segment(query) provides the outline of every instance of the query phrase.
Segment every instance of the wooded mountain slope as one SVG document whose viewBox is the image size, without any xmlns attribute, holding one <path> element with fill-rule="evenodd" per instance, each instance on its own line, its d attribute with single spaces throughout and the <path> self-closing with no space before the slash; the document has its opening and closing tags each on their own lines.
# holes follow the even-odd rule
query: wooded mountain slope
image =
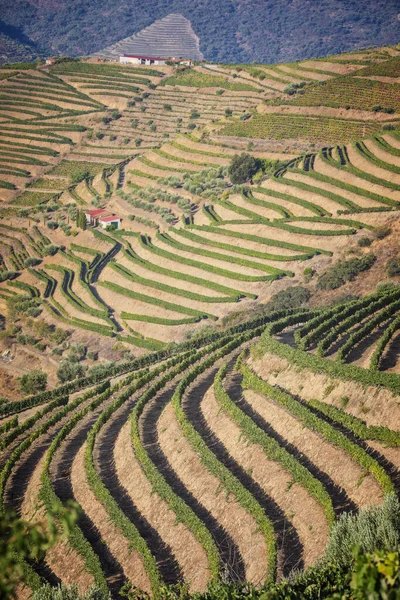
<svg viewBox="0 0 400 600">
<path fill-rule="evenodd" d="M 400 23 L 398 18 L 399 8 L 397 0 L 366 0 L 362 3 L 355 0 L 320 3 L 309 0 L 298 2 L 291 0 L 276 2 L 269 0 L 227 0 L 223 2 L 172 0 L 168 3 L 157 0 L 141 0 L 131 3 L 121 0 L 71 0 L 38 2 L 31 0 L 4 0 L 1 4 L 1 17 L 5 23 L 16 27 L 41 49 L 51 48 L 53 53 L 66 55 L 88 55 L 135 33 L 171 13 L 179 13 L 189 19 L 195 32 L 200 37 L 200 50 L 208 60 L 224 62 L 278 62 L 325 55 L 372 45 L 394 44 L 399 41 Z"/>
</svg>

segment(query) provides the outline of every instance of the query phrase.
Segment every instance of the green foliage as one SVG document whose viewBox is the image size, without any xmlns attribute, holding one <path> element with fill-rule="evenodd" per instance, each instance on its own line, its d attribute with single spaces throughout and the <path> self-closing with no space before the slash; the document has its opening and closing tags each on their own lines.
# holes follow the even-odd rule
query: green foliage
<svg viewBox="0 0 400 600">
<path fill-rule="evenodd" d="M 241 83 L 231 82 L 222 76 L 199 72 L 192 69 L 186 69 L 162 80 L 160 84 L 162 86 L 186 86 L 200 88 L 221 88 L 233 91 L 249 91 L 256 92 L 257 88 L 252 85 L 245 83 Z"/>
<path fill-rule="evenodd" d="M 37 393 L 46 389 L 47 383 L 47 374 L 40 370 L 33 370 L 21 376 L 20 382 L 21 390 L 26 394 L 33 394 Z"/>
<path fill-rule="evenodd" d="M 370 237 L 365 236 L 358 239 L 357 243 L 359 247 L 368 247 L 371 245 L 372 241 Z"/>
<path fill-rule="evenodd" d="M 78 210 L 76 213 L 76 226 L 83 230 L 86 230 L 87 224 L 86 216 L 84 211 L 82 211 Z"/>
<path fill-rule="evenodd" d="M 72 586 L 68 587 L 63 584 L 59 584 L 56 588 L 47 583 L 34 592 L 32 596 L 32 600 L 111 600 L 110 594 L 97 585 L 90 586 L 87 591 L 80 594 L 77 584 L 73 584 Z"/>
<path fill-rule="evenodd" d="M 385 269 L 388 277 L 396 277 L 400 275 L 400 258 L 398 257 L 391 257 L 386 263 Z"/>
<path fill-rule="evenodd" d="M 61 363 L 57 371 L 57 376 L 60 382 L 63 383 L 77 379 L 83 377 L 85 370 L 84 366 L 79 363 L 75 363 L 64 359 Z"/>
<path fill-rule="evenodd" d="M 261 139 L 297 139 L 316 143 L 321 142 L 325 144 L 346 143 L 347 141 L 362 138 L 365 130 L 367 135 L 379 132 L 380 126 L 373 123 L 321 116 L 309 117 L 301 115 L 283 114 L 256 114 L 245 120 L 233 120 L 226 124 L 220 129 L 219 134 L 223 136 L 228 136 Z"/>
<path fill-rule="evenodd" d="M 1 511 L 0 516 L 0 595 L 2 599 L 7 600 L 14 598 L 17 586 L 24 581 L 30 580 L 40 586 L 40 579 L 27 564 L 26 560 L 37 560 L 43 557 L 46 551 L 57 542 L 60 537 L 55 526 L 56 510 L 48 511 L 47 522 L 29 523 L 19 518 L 11 510 Z M 75 508 L 71 508 L 65 511 L 62 520 L 62 527 L 66 533 L 73 527 L 77 514 Z"/>
<path fill-rule="evenodd" d="M 239 425 L 243 435 L 251 442 L 261 446 L 267 457 L 271 460 L 276 461 L 291 474 L 293 480 L 304 486 L 312 496 L 314 496 L 323 509 L 329 525 L 333 524 L 335 518 L 331 498 L 321 483 L 284 448 L 279 443 L 258 427 L 252 419 L 242 412 L 240 408 L 234 403 L 226 392 L 223 386 L 223 381 L 228 366 L 225 363 L 221 368 L 215 378 L 214 383 L 214 392 L 217 400 L 223 409 L 227 411 L 231 418 Z M 240 366 L 240 358 L 238 362 Z"/>
<path fill-rule="evenodd" d="M 307 304 L 311 296 L 311 294 L 309 290 L 301 286 L 290 286 L 273 295 L 265 306 L 265 309 L 271 311 L 294 309 L 301 307 Z"/>
<path fill-rule="evenodd" d="M 375 228 L 375 236 L 378 240 L 382 240 L 390 235 L 392 231 L 390 227 L 386 225 L 380 225 Z"/>
<path fill-rule="evenodd" d="M 328 441 L 341 449 L 345 452 L 364 469 L 374 476 L 384 493 L 391 493 L 394 489 L 392 481 L 383 468 L 366 451 L 356 444 L 350 441 L 341 431 L 317 416 L 301 403 L 293 396 L 268 383 L 260 378 L 247 367 L 243 365 L 241 367 L 244 378 L 244 385 L 262 393 L 279 404 L 306 427 L 317 432 L 321 435 Z"/>
<path fill-rule="evenodd" d="M 389 494 L 380 506 L 368 508 L 357 515 L 349 513 L 343 514 L 333 528 L 327 546 L 323 559 L 325 563 L 334 563 L 345 566 L 351 563 L 352 557 L 352 550 L 355 545 L 364 553 L 370 553 L 376 551 L 400 551 L 400 503 L 395 494 Z"/>
<path fill-rule="evenodd" d="M 353 258 L 346 260 L 339 260 L 336 264 L 325 271 L 318 279 L 317 288 L 323 290 L 331 290 L 339 288 L 347 282 L 353 280 L 360 273 L 371 268 L 375 261 L 375 256 L 372 254 L 368 254 L 360 258 Z"/>
<path fill-rule="evenodd" d="M 235 155 L 232 160 L 229 169 L 228 173 L 231 180 L 233 184 L 241 184 L 246 182 L 250 180 L 260 167 L 260 162 L 252 156 L 243 152 L 241 155 Z"/>
</svg>

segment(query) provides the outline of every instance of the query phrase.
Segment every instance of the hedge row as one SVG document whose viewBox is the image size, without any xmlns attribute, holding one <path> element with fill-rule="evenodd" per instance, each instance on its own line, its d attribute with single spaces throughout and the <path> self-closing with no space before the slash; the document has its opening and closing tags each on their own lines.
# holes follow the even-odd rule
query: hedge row
<svg viewBox="0 0 400 600">
<path fill-rule="evenodd" d="M 158 598 L 161 579 L 156 560 L 149 550 L 146 542 L 142 537 L 136 527 L 121 509 L 101 479 L 96 469 L 93 455 L 97 435 L 105 424 L 120 407 L 135 393 L 142 389 L 158 376 L 181 362 L 182 358 L 178 357 L 171 360 L 139 378 L 118 395 L 109 406 L 104 409 L 94 424 L 87 438 L 87 445 L 85 453 L 85 462 L 86 472 L 89 484 L 98 500 L 104 505 L 111 520 L 128 541 L 130 546 L 134 548 L 142 558 L 147 573 L 150 579 L 153 595 Z"/>
<path fill-rule="evenodd" d="M 93 396 L 95 398 L 84 407 L 73 415 L 61 429 L 53 440 L 47 452 L 41 475 L 41 487 L 39 493 L 39 497 L 49 511 L 57 507 L 59 514 L 63 514 L 64 508 L 62 503 L 55 493 L 53 488 L 50 471 L 51 464 L 54 454 L 64 440 L 82 418 L 95 409 L 102 403 L 110 397 L 112 390 L 108 383 L 90 394 L 86 394 L 83 398 L 88 399 Z M 85 537 L 78 525 L 75 525 L 70 532 L 68 538 L 71 545 L 83 559 L 88 572 L 92 574 L 95 582 L 104 592 L 108 592 L 107 582 L 103 572 L 101 564 L 91 545 Z M 77 405 L 76 400 L 73 404 Z"/>
<path fill-rule="evenodd" d="M 366 197 L 377 202 L 391 206 L 397 207 L 400 203 L 394 200 L 382 196 L 371 191 L 345 182 L 339 179 L 333 178 L 318 172 L 318 171 L 313 170 L 306 172 L 308 176 L 319 181 L 325 182 L 334 186 L 348 191 L 355 194 Z M 370 209 L 362 208 L 361 211 L 366 212 Z M 358 210 L 352 209 L 356 212 Z"/>
<path fill-rule="evenodd" d="M 19 417 L 15 416 L 14 417 L 4 423 L 0 425 L 0 435 L 2 435 L 7 432 L 16 427 L 18 427 L 18 418 Z"/>
<path fill-rule="evenodd" d="M 80 268 L 79 276 L 81 284 L 86 290 L 90 297 L 100 308 L 100 312 L 112 327 L 114 327 L 113 323 L 109 318 L 109 310 L 102 300 L 101 300 L 93 293 L 89 283 L 91 274 L 102 259 L 104 255 L 93 250 L 95 257 L 91 263 L 76 256 L 70 252 L 66 251 L 61 251 L 61 253 L 65 258 L 78 264 Z"/>
<path fill-rule="evenodd" d="M 380 299 L 373 302 L 363 308 L 359 309 L 357 305 L 353 306 L 349 309 L 350 314 L 336 325 L 325 329 L 325 336 L 318 342 L 317 351 L 320 356 L 324 356 L 333 343 L 337 340 L 340 335 L 344 333 L 348 333 L 353 326 L 357 325 L 376 311 L 386 307 L 397 297 L 400 295 L 400 292 L 395 295 L 385 295 Z"/>
<path fill-rule="evenodd" d="M 61 273 L 63 276 L 61 287 L 61 292 L 64 298 L 70 303 L 79 311 L 81 311 L 97 318 L 105 320 L 110 325 L 106 326 L 101 326 L 105 328 L 114 329 L 114 325 L 109 318 L 107 309 L 100 310 L 91 307 L 85 303 L 73 292 L 72 285 L 74 278 L 74 271 L 65 267 L 53 264 L 47 264 L 46 267 Z"/>
<path fill-rule="evenodd" d="M 39 290 L 35 287 L 26 283 L 19 281 L 7 281 L 7 285 L 15 288 L 20 289 L 26 292 L 33 298 L 37 298 L 41 295 L 40 294 Z"/>
<path fill-rule="evenodd" d="M 158 155 L 166 159 L 174 162 L 178 162 L 182 164 L 187 164 L 185 163 L 191 164 L 207 167 L 214 168 L 215 164 L 211 162 L 210 163 L 206 163 L 199 161 L 190 160 L 186 158 L 180 158 L 170 154 L 160 149 L 154 149 L 153 152 Z M 186 149 L 186 152 L 189 152 L 191 150 Z M 212 160 L 212 157 L 209 158 Z"/>
<path fill-rule="evenodd" d="M 379 146 L 386 152 L 398 157 L 400 156 L 400 149 L 395 147 L 390 144 L 383 138 L 379 136 L 373 136 L 373 141 Z"/>
<path fill-rule="evenodd" d="M 357 330 L 352 333 L 340 349 L 339 349 L 336 357 L 338 361 L 344 361 L 346 357 L 354 347 L 357 344 L 364 339 L 379 325 L 389 319 L 399 311 L 400 307 L 400 299 L 387 306 L 374 317 L 373 317 Z"/>
<path fill-rule="evenodd" d="M 15 426 L 9 434 L 3 437 L 0 441 L 0 450 L 4 449 L 13 441 L 20 435 L 32 427 L 38 421 L 47 414 L 51 412 L 56 408 L 63 406 L 67 404 L 69 400 L 69 396 L 61 396 L 51 402 L 42 409 L 37 412 L 18 426 Z"/>
<path fill-rule="evenodd" d="M 182 273 L 151 263 L 137 255 L 128 243 L 129 248 L 126 250 L 122 250 L 124 255 L 135 264 L 138 264 L 144 268 L 173 278 L 178 279 L 199 285 L 227 295 L 239 298 L 246 296 L 253 299 L 257 299 L 256 295 L 236 290 L 211 281 L 205 280 L 187 273 Z M 140 237 L 143 246 L 147 248 L 142 239 Z"/>
<path fill-rule="evenodd" d="M 181 243 L 170 237 L 168 233 L 157 233 L 156 237 L 163 242 L 176 248 L 183 251 L 201 255 L 219 260 L 236 264 L 273 274 L 279 276 L 287 275 L 288 276 L 293 276 L 292 272 L 276 268 L 269 265 L 264 265 L 258 262 L 255 262 L 229 255 L 217 253 L 203 248 L 192 247 Z"/>
<path fill-rule="evenodd" d="M 153 338 L 144 338 L 138 335 L 127 335 L 123 336 L 119 334 L 117 334 L 116 338 L 120 341 L 128 343 L 138 347 L 143 348 L 150 351 L 158 351 L 164 348 L 165 344 L 162 342 Z"/>
<path fill-rule="evenodd" d="M 268 202 L 257 198 L 253 196 L 250 190 L 246 193 L 242 193 L 242 198 L 247 202 L 254 205 L 258 206 L 275 211 L 283 217 L 286 218 L 294 217 L 295 215 L 290 211 L 286 208 L 278 204 L 272 202 Z"/>
<path fill-rule="evenodd" d="M 76 318 L 69 318 L 67 311 L 63 308 L 61 304 L 53 298 L 52 300 L 53 304 L 47 301 L 43 301 L 43 306 L 57 318 L 66 324 L 75 327 L 81 328 L 89 331 L 93 331 L 101 335 L 108 337 L 114 337 L 115 331 L 107 326 Z"/>
<path fill-rule="evenodd" d="M 220 405 L 239 426 L 243 434 L 250 442 L 261 446 L 268 459 L 277 462 L 286 470 L 290 473 L 294 481 L 301 485 L 314 497 L 321 506 L 326 517 L 329 526 L 332 526 L 335 520 L 335 515 L 331 499 L 321 482 L 317 479 L 303 466 L 284 448 L 275 440 L 257 426 L 255 422 L 242 411 L 232 400 L 226 392 L 223 386 L 223 380 L 226 374 L 227 366 L 226 364 L 222 366 L 214 380 L 214 390 L 215 396 Z M 237 364 L 241 368 L 241 362 L 240 358 Z"/>
<path fill-rule="evenodd" d="M 386 348 L 390 342 L 393 336 L 400 328 L 400 315 L 387 327 L 382 335 L 379 339 L 376 347 L 371 357 L 369 368 L 374 371 L 377 371 L 379 368 L 381 359 Z"/>
<path fill-rule="evenodd" d="M 295 188 L 319 195 L 327 198 L 340 205 L 347 209 L 351 210 L 361 208 L 350 200 L 338 195 L 331 191 L 316 187 L 308 184 L 304 182 L 291 179 L 284 178 L 283 180 L 286 184 Z M 304 175 L 303 171 L 297 170 L 295 171 L 299 172 Z M 276 181 L 277 177 L 273 179 Z"/>
<path fill-rule="evenodd" d="M 350 235 L 355 233 L 355 229 L 337 231 L 339 230 L 315 230 L 302 228 L 291 225 L 287 222 L 291 219 L 279 219 L 269 220 L 253 212 L 238 206 L 226 200 L 220 200 L 219 203 L 226 208 L 233 211 L 248 217 L 254 222 L 268 225 L 268 226 L 287 230 L 293 233 L 298 233 L 317 236 L 329 236 Z M 295 220 L 307 220 L 318 219 L 318 217 L 299 218 Z M 315 222 L 324 222 L 322 219 Z"/>
<path fill-rule="evenodd" d="M 263 380 L 246 366 L 242 365 L 241 369 L 244 376 L 244 385 L 254 390 L 262 393 L 282 406 L 287 411 L 302 423 L 305 427 L 322 435 L 325 439 L 345 452 L 364 469 L 374 476 L 377 482 L 385 494 L 392 493 L 394 489 L 393 483 L 382 467 L 364 450 L 359 446 L 351 441 L 342 433 L 327 422 L 319 418 L 304 405 L 297 401 L 294 397 Z"/>
<path fill-rule="evenodd" d="M 154 245 L 147 236 L 141 236 L 141 243 L 146 249 L 157 255 L 167 259 L 187 265 L 191 267 L 197 268 L 233 279 L 241 281 L 248 281 L 252 282 L 257 281 L 269 281 L 275 279 L 277 276 L 249 276 L 236 272 L 231 271 L 184 257 L 183 257 L 178 254 L 167 251 Z"/>
<path fill-rule="evenodd" d="M 229 200 L 225 200 L 219 199 L 217 203 L 228 210 L 235 212 L 239 214 L 248 218 L 251 222 L 260 223 L 264 224 L 269 225 L 271 224 L 271 220 L 267 218 L 262 216 L 255 212 L 237 205 Z"/>
<path fill-rule="evenodd" d="M 203 214 L 205 214 L 209 219 L 211 223 L 220 223 L 223 221 L 222 220 L 219 216 L 214 209 L 213 205 L 204 205 L 203 203 L 202 210 Z"/>
<path fill-rule="evenodd" d="M 173 326 L 190 324 L 194 323 L 199 322 L 200 319 L 196 317 L 184 319 L 166 319 L 158 317 L 154 317 L 146 315 L 139 314 L 135 314 L 122 311 L 121 314 L 121 318 L 126 320 L 130 320 L 139 321 L 157 324 L 162 325 Z"/>
<path fill-rule="evenodd" d="M 301 369 L 310 369 L 315 372 L 321 372 L 336 378 L 353 381 L 362 385 L 373 386 L 380 386 L 389 389 L 395 394 L 400 394 L 400 378 L 397 374 L 389 373 L 374 372 L 354 365 L 348 365 L 325 359 L 309 353 L 293 348 L 286 344 L 279 342 L 272 337 L 272 324 L 265 331 L 257 347 L 258 352 L 270 352 L 286 359 Z"/>
<path fill-rule="evenodd" d="M 385 170 L 393 173 L 400 174 L 400 167 L 390 163 L 385 162 L 374 155 L 366 146 L 363 142 L 356 142 L 353 146 L 359 155 L 366 159 L 373 164 Z"/>
<path fill-rule="evenodd" d="M 175 390 L 172 400 L 177 420 L 185 436 L 194 450 L 199 456 L 206 469 L 218 479 L 228 495 L 232 494 L 247 513 L 251 515 L 266 540 L 267 550 L 267 576 L 266 581 L 274 581 L 276 572 L 277 556 L 276 543 L 273 526 L 263 509 L 254 497 L 230 471 L 227 467 L 223 465 L 209 448 L 201 436 L 187 418 L 182 405 L 182 399 L 186 390 L 197 377 L 209 368 L 215 365 L 216 361 L 226 355 L 248 338 L 248 334 L 242 334 L 221 348 L 210 354 L 201 362 L 196 364 L 182 379 Z M 251 333 L 256 334 L 257 330 Z"/>
<path fill-rule="evenodd" d="M 386 293 L 377 292 L 360 300 L 356 300 L 333 308 L 313 318 L 303 327 L 296 332 L 294 336 L 296 342 L 301 349 L 305 349 L 315 342 L 324 339 L 326 333 L 331 331 L 343 321 L 357 312 L 369 309 L 366 316 L 372 312 L 384 307 L 400 296 L 399 290 Z"/>
<path fill-rule="evenodd" d="M 2 509 L 4 504 L 4 494 L 7 481 L 15 464 L 19 460 L 22 455 L 33 443 L 37 439 L 65 416 L 75 409 L 84 401 L 95 393 L 94 389 L 85 395 L 77 398 L 68 404 L 64 404 L 62 408 L 56 412 L 48 419 L 40 425 L 14 449 L 5 463 L 0 474 L 0 509 Z"/>
<path fill-rule="evenodd" d="M 254 191 L 276 198 L 284 200 L 288 202 L 302 207 L 310 211 L 318 216 L 329 216 L 332 214 L 324 208 L 320 206 L 309 201 L 304 200 L 288 194 L 279 192 L 265 188 L 261 187 L 256 187 L 251 189 L 255 190 Z M 280 177 L 273 176 L 273 181 L 282 184 L 286 184 L 286 180 L 285 180 Z"/>
<path fill-rule="evenodd" d="M 198 243 L 208 245 L 226 250 L 230 252 L 240 253 L 265 260 L 282 261 L 304 260 L 314 255 L 315 254 L 305 254 L 286 256 L 260 252 L 248 249 L 241 246 L 236 246 L 204 238 L 193 233 L 187 229 L 178 229 L 172 228 L 171 230 L 176 234 Z"/>
<path fill-rule="evenodd" d="M 201 318 L 209 318 L 212 320 L 217 320 L 217 317 L 209 313 L 201 312 L 196 310 L 181 306 L 179 304 L 171 303 L 155 297 L 142 294 L 107 281 L 101 281 L 97 284 L 124 296 L 149 304 L 155 305 L 164 309 L 167 310 L 185 314 Z"/>
<path fill-rule="evenodd" d="M 398 189 L 398 185 L 382 179 L 371 174 L 358 168 L 351 164 L 348 158 L 346 159 L 346 163 L 342 164 L 334 159 L 333 158 L 329 159 L 321 151 L 320 155 L 321 159 L 329 165 L 334 167 L 338 169 L 346 171 L 352 174 L 373 184 L 379 185 L 385 187 L 396 190 Z"/>
<path fill-rule="evenodd" d="M 131 435 L 136 458 L 140 463 L 145 474 L 153 489 L 175 514 L 178 522 L 184 523 L 193 534 L 203 547 L 207 555 L 210 570 L 213 582 L 219 578 L 220 566 L 219 552 L 208 529 L 181 497 L 177 496 L 150 458 L 140 436 L 139 420 L 146 406 L 165 385 L 175 377 L 184 371 L 208 353 L 226 343 L 226 339 L 224 338 L 188 357 L 153 384 L 138 400 L 131 414 Z"/>
<path fill-rule="evenodd" d="M 97 230 L 92 230 L 93 235 L 97 238 L 110 244 L 112 244 L 112 247 L 107 253 L 103 254 L 101 260 L 97 262 L 95 266 L 91 266 L 90 272 L 88 274 L 88 283 L 94 282 L 97 278 L 102 269 L 106 266 L 108 262 L 119 250 L 121 246 L 119 242 L 107 235 Z"/>
<path fill-rule="evenodd" d="M 174 354 L 202 347 L 210 343 L 218 341 L 221 336 L 221 332 L 215 331 L 192 340 L 171 346 L 171 348 L 148 354 L 130 361 L 121 362 L 117 365 L 110 366 L 108 370 L 100 375 L 89 375 L 62 385 L 55 389 L 42 392 L 24 399 L 18 402 L 19 406 L 19 410 L 13 410 L 17 402 L 6 403 L 8 408 L 5 412 L 0 405 L 0 416 L 5 416 L 10 413 L 17 412 L 30 408 L 54 399 L 60 396 L 73 393 L 91 385 L 97 384 L 101 381 L 107 378 L 111 378 L 131 372 L 136 369 L 142 368 L 156 363 L 169 357 Z M 294 310 L 286 310 L 272 313 L 251 319 L 245 323 L 233 326 L 224 332 L 223 335 L 235 335 L 243 332 L 255 327 L 264 326 L 289 315 L 304 314 L 308 312 L 303 309 L 298 309 Z"/>
<path fill-rule="evenodd" d="M 400 433 L 383 426 L 368 426 L 360 419 L 336 407 L 314 399 L 307 401 L 308 405 L 314 408 L 331 420 L 344 426 L 355 434 L 359 438 L 363 440 L 375 440 L 380 441 L 391 447 L 396 447 L 400 446 Z"/>
<path fill-rule="evenodd" d="M 227 230 L 217 227 L 203 225 L 199 226 L 194 225 L 189 227 L 189 229 L 205 231 L 236 238 L 243 239 L 274 247 L 278 247 L 296 251 L 304 252 L 308 256 L 313 256 L 318 254 L 322 254 L 332 256 L 332 252 L 324 250 L 321 250 L 287 242 L 282 241 L 239 232 L 235 231 Z"/>
<path fill-rule="evenodd" d="M 185 297 L 199 302 L 212 303 L 228 303 L 237 302 L 239 298 L 232 296 L 215 297 L 211 296 L 206 296 L 190 291 L 186 289 L 178 288 L 150 279 L 143 278 L 133 273 L 123 266 L 116 263 L 111 263 L 110 267 L 117 272 L 129 280 L 142 285 L 175 295 Z"/>
</svg>

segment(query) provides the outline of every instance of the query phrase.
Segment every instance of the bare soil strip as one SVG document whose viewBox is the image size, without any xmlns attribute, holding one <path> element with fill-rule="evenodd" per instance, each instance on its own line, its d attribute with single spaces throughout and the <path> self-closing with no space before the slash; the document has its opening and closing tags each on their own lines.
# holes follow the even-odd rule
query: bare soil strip
<svg viewBox="0 0 400 600">
<path fill-rule="evenodd" d="M 262 395 L 249 390 L 244 392 L 245 399 L 274 429 L 277 433 L 285 437 L 288 442 L 301 449 L 302 453 L 322 470 L 327 473 L 336 484 L 344 489 L 351 500 L 361 507 L 366 507 L 372 504 L 379 504 L 382 500 L 382 491 L 371 475 L 365 473 L 346 453 L 327 442 L 313 431 L 306 429 L 293 417 L 282 408 Z"/>
<path fill-rule="evenodd" d="M 161 415 L 157 425 L 160 445 L 172 466 L 188 490 L 209 511 L 236 543 L 244 562 L 246 580 L 258 585 L 264 581 L 267 569 L 266 556 L 267 550 L 264 538 L 257 530 L 257 526 L 254 520 L 240 505 L 234 497 L 227 497 L 220 482 L 216 477 L 206 470 L 198 455 L 192 448 L 184 436 L 177 422 L 172 405 L 168 404 Z"/>
<path fill-rule="evenodd" d="M 351 163 L 356 167 L 364 171 L 382 179 L 396 184 L 400 186 L 400 175 L 386 170 L 380 167 L 375 165 L 371 162 L 359 154 L 350 144 L 347 148 L 348 155 Z"/>
<path fill-rule="evenodd" d="M 400 191 L 393 190 L 378 184 L 374 184 L 343 169 L 336 168 L 327 164 L 317 156 L 314 165 L 315 170 L 330 177 L 338 179 L 344 182 L 358 187 L 362 189 L 369 190 L 384 197 L 386 197 L 400 202 Z M 359 155 L 353 150 L 351 161 L 355 166 L 366 172 L 372 172 L 369 168 L 374 166 L 365 159 L 359 158 L 367 164 L 361 165 L 357 164 L 357 158 Z M 382 170 L 385 175 L 389 172 Z M 378 175 L 379 178 L 382 175 Z"/>
<path fill-rule="evenodd" d="M 285 539 L 285 528 L 295 527 L 302 549 L 303 567 L 311 566 L 322 554 L 327 541 L 328 533 L 327 523 L 320 506 L 302 487 L 296 484 L 291 485 L 291 475 L 277 464 L 266 457 L 261 447 L 249 442 L 241 430 L 227 414 L 222 412 L 211 387 L 205 394 L 201 403 L 201 411 L 209 428 L 218 438 L 232 456 L 251 477 L 278 505 L 276 511 L 281 510 L 285 513 L 277 516 L 283 529 L 282 535 Z M 282 544 L 281 551 L 285 563 L 291 562 L 290 550 L 295 540 L 280 539 Z M 290 534 L 289 528 L 286 535 Z"/>
<path fill-rule="evenodd" d="M 170 510 L 166 502 L 161 499 L 152 489 L 151 485 L 144 474 L 134 454 L 130 437 L 130 423 L 126 422 L 117 438 L 114 450 L 115 465 L 119 480 L 138 510 L 154 528 L 165 543 L 169 546 L 181 569 L 184 580 L 189 586 L 191 592 L 197 592 L 204 591 L 209 580 L 208 560 L 204 550 L 195 537 L 182 523 L 177 522 L 175 514 Z"/>
<path fill-rule="evenodd" d="M 109 550 L 116 558 L 121 566 L 126 577 L 132 584 L 149 593 L 151 589 L 149 580 L 141 558 L 136 551 L 132 548 L 120 529 L 113 524 L 107 512 L 102 504 L 97 500 L 88 483 L 85 470 L 85 455 L 86 443 L 80 449 L 73 462 L 71 474 L 71 481 L 75 497 L 96 527 L 100 536 L 107 546 Z"/>
</svg>

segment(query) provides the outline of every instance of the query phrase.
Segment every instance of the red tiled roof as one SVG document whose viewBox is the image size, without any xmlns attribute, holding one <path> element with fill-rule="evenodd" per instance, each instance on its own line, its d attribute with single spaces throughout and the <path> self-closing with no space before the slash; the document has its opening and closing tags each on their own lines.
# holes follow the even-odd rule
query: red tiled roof
<svg viewBox="0 0 400 600">
<path fill-rule="evenodd" d="M 101 222 L 105 222 L 120 221 L 120 217 L 118 217 L 114 215 L 115 216 L 106 216 L 102 217 L 99 219 Z"/>
<path fill-rule="evenodd" d="M 105 209 L 93 209 L 95 210 L 85 211 L 85 215 L 93 216 L 97 216 L 101 214 L 102 213 L 106 212 Z"/>
</svg>

